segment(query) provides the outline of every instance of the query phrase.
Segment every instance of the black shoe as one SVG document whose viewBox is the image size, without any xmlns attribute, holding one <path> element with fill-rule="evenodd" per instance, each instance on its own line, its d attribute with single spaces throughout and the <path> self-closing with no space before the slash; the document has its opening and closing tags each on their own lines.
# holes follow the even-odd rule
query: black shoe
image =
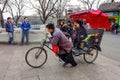
<svg viewBox="0 0 120 80">
<path fill-rule="evenodd" d="M 11 41 L 8 41 L 9 44 L 11 44 Z"/>
<path fill-rule="evenodd" d="M 72 68 L 77 66 L 77 62 L 76 64 L 71 66 L 71 68 Z"/>
<path fill-rule="evenodd" d="M 29 43 L 24 43 L 27 45 L 29 45 Z"/>
<path fill-rule="evenodd" d="M 63 66 L 64 67 L 70 63 L 64 63 Z"/>
</svg>

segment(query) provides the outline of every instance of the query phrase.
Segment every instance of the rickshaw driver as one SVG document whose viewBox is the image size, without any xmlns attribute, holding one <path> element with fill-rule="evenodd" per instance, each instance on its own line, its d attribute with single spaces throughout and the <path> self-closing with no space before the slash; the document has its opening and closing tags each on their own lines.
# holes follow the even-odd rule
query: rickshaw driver
<svg viewBox="0 0 120 80">
<path fill-rule="evenodd" d="M 58 29 L 54 27 L 54 24 L 50 23 L 46 25 L 46 27 L 48 30 L 48 31 L 52 36 L 50 39 L 50 41 L 52 45 L 52 50 L 56 55 L 57 53 L 58 57 L 64 61 L 63 67 L 64 67 L 68 64 L 71 64 L 73 68 L 74 67 L 78 65 L 77 64 L 74 59 L 72 54 L 72 50 L 73 46 L 72 44 L 64 34 Z"/>
</svg>

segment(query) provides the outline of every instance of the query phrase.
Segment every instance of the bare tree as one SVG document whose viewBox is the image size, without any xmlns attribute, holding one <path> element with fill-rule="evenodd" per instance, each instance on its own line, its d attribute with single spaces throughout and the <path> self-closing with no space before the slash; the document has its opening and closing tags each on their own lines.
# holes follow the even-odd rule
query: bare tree
<svg viewBox="0 0 120 80">
<path fill-rule="evenodd" d="M 0 10 L 0 26 L 4 27 L 4 22 L 3 15 L 6 5 L 8 1 L 9 0 L 0 0 L 0 7 L 1 5 Z"/>
<path fill-rule="evenodd" d="M 92 10 L 94 4 L 96 0 L 77 0 L 79 1 L 83 4 L 81 5 L 84 5 L 84 9 L 87 10 Z"/>
<path fill-rule="evenodd" d="M 49 17 L 53 15 L 54 14 L 55 14 L 54 10 L 56 5 L 57 4 L 59 0 L 36 0 L 33 4 L 32 0 L 29 0 L 29 1 L 32 6 L 37 12 L 40 17 L 41 20 L 43 24 L 45 24 Z"/>
<path fill-rule="evenodd" d="M 59 0 L 58 4 L 57 2 L 55 9 L 54 7 L 54 12 L 57 14 L 55 14 L 58 21 L 62 16 L 64 11 L 68 1 L 66 0 Z"/>
<path fill-rule="evenodd" d="M 105 0 L 102 2 L 99 1 L 101 0 L 98 0 L 99 2 L 96 7 L 97 7 L 98 10 L 100 8 L 98 7 L 102 4 L 111 2 L 111 0 Z"/>
<path fill-rule="evenodd" d="M 115 2 L 115 0 L 111 0 L 111 2 Z"/>
<path fill-rule="evenodd" d="M 101 0 L 77 0 L 81 3 L 82 3 L 84 10 L 88 10 L 97 9 L 99 8 L 100 4 L 109 2 L 111 0 L 103 0 L 105 1 Z"/>
<path fill-rule="evenodd" d="M 15 0 L 13 1 L 14 0 L 10 1 L 9 2 L 7 5 L 7 10 L 11 15 L 14 21 L 16 26 L 18 26 L 18 23 L 20 19 L 24 13 L 24 11 L 25 5 L 24 0 Z"/>
</svg>

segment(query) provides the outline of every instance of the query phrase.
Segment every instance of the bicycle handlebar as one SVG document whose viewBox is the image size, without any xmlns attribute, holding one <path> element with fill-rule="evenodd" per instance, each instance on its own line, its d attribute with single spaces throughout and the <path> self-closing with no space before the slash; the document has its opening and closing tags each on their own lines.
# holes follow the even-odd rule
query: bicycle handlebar
<svg viewBox="0 0 120 80">
<path fill-rule="evenodd" d="M 45 36 L 45 41 L 48 37 L 49 33 L 46 33 Z"/>
</svg>

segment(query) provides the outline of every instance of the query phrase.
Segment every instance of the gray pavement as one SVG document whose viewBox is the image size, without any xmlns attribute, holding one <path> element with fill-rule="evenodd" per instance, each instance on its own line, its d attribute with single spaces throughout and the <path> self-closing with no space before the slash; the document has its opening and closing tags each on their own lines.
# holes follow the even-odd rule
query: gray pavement
<svg viewBox="0 0 120 80">
<path fill-rule="evenodd" d="M 107 57 L 117 61 L 120 62 L 120 32 L 118 35 L 114 35 L 109 32 L 105 32 L 105 34 L 104 34 L 101 46 L 102 48 L 102 55 L 103 55 Z"/>
<path fill-rule="evenodd" d="M 4 44 L 0 44 L 0 80 L 120 80 L 120 62 L 115 61 L 110 58 L 103 56 L 103 54 L 111 53 L 112 51 L 110 45 L 107 45 L 110 44 L 108 40 L 111 40 L 111 42 L 113 38 L 108 36 L 108 38 L 106 38 L 109 33 L 105 33 L 105 35 L 103 39 L 102 49 L 104 51 L 100 52 L 100 53 L 97 59 L 93 64 L 89 64 L 85 63 L 82 56 L 75 57 L 76 62 L 77 60 L 78 66 L 74 68 L 66 67 L 68 68 L 63 68 L 62 65 L 64 63 L 59 62 L 58 58 L 49 50 L 47 49 L 48 54 L 48 58 L 47 62 L 43 67 L 36 69 L 29 67 L 26 63 L 24 57 L 25 59 L 25 55 L 26 51 L 32 47 L 37 46 L 39 46 L 39 44 L 32 44 L 28 46 L 12 45 Z M 111 45 L 114 48 L 118 50 L 119 53 L 120 46 L 116 47 L 116 45 Z M 117 38 L 116 40 L 118 40 Z M 119 38 L 119 35 L 118 36 Z"/>
</svg>

